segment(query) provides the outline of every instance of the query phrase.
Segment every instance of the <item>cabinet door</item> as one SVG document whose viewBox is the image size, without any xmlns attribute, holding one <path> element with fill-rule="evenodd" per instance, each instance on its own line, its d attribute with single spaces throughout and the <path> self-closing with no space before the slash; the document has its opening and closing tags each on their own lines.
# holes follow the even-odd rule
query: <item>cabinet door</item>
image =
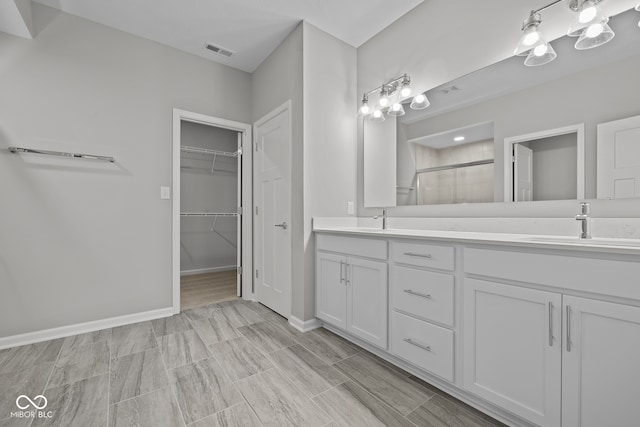
<svg viewBox="0 0 640 427">
<path fill-rule="evenodd" d="M 562 422 L 563 427 L 639 426 L 638 409 L 640 401 L 638 393 L 638 384 L 640 384 L 640 308 L 588 299 L 563 296 L 565 323 L 565 329 L 563 361 Z"/>
<path fill-rule="evenodd" d="M 473 279 L 464 279 L 464 326 L 463 333 L 464 387 L 477 395 L 538 425 L 545 426 L 559 426 L 561 419 L 561 333 L 560 316 L 562 300 L 559 294 Z"/>
<path fill-rule="evenodd" d="M 346 270 L 346 257 L 338 255 L 321 252 L 317 252 L 316 263 L 316 317 L 335 326 L 346 329 L 347 325 L 346 315 L 347 305 Z"/>
<path fill-rule="evenodd" d="M 348 289 L 347 296 L 347 330 L 358 337 L 382 348 L 387 349 L 387 322 L 388 302 L 387 293 L 388 286 L 387 263 L 372 261 L 356 258 L 348 258 L 347 273 L 347 285 Z"/>
</svg>

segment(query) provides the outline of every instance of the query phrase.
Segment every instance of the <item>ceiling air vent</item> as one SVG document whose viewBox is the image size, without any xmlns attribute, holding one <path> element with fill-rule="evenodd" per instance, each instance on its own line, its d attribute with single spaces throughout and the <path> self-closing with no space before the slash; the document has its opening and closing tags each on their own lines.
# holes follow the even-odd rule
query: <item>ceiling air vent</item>
<svg viewBox="0 0 640 427">
<path fill-rule="evenodd" d="M 231 57 L 235 52 L 217 45 L 215 45 L 211 43 L 206 43 L 204 47 L 207 50 L 216 54 L 221 55 L 227 57 Z"/>
<path fill-rule="evenodd" d="M 460 88 L 454 85 L 451 85 L 440 89 L 439 92 L 443 93 L 445 95 L 455 91 L 459 91 L 460 89 Z"/>
</svg>

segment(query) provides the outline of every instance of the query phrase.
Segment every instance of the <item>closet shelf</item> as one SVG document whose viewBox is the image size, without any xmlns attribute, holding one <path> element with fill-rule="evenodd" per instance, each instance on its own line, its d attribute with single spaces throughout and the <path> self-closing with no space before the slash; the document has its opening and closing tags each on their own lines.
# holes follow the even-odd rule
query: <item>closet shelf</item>
<svg viewBox="0 0 640 427">
<path fill-rule="evenodd" d="M 237 158 L 239 154 L 239 151 L 233 152 L 222 151 L 188 146 L 181 146 L 180 149 L 182 152 L 197 153 L 195 154 L 210 155 L 221 156 L 228 157 Z"/>
<path fill-rule="evenodd" d="M 234 217 L 238 216 L 238 213 L 233 213 L 199 212 L 181 212 L 180 215 L 182 217 Z"/>
</svg>

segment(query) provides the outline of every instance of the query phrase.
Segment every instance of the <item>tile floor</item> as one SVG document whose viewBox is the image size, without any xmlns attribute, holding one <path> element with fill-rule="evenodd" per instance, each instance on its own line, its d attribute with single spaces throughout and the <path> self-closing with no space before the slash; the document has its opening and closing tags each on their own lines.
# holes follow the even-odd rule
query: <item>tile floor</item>
<svg viewBox="0 0 640 427">
<path fill-rule="evenodd" d="M 290 327 L 285 319 L 257 303 L 235 300 L 192 309 L 170 318 L 141 323 L 0 351 L 0 426 L 59 426 L 63 427 L 116 426 L 216 426 L 240 427 L 264 426 L 343 426 L 347 427 L 366 426 L 497 426 L 502 424 L 324 329 L 320 329 L 303 334 Z M 24 419 L 10 418 L 11 411 L 16 411 L 15 398 L 22 394 L 33 396 L 44 394 L 48 400 L 47 411 L 54 411 L 51 419 Z"/>
</svg>

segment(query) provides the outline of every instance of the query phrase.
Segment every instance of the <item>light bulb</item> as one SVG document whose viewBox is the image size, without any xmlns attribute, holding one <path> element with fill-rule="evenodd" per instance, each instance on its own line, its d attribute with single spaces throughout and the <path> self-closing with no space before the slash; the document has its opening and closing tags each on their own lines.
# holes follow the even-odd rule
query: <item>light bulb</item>
<svg viewBox="0 0 640 427">
<path fill-rule="evenodd" d="M 411 88 L 408 86 L 404 86 L 401 90 L 401 96 L 404 98 L 409 97 L 411 94 Z"/>
<path fill-rule="evenodd" d="M 361 115 L 365 115 L 369 114 L 370 110 L 370 107 L 366 103 L 362 105 L 359 111 Z"/>
<path fill-rule="evenodd" d="M 421 103 L 425 101 L 426 97 L 424 94 L 419 94 L 415 96 L 414 101 L 417 103 Z"/>
<path fill-rule="evenodd" d="M 597 14 L 597 10 L 595 6 L 596 5 L 591 4 L 591 5 L 585 8 L 579 13 L 578 22 L 582 24 L 585 24 L 592 21 L 596 16 Z"/>
<path fill-rule="evenodd" d="M 380 97 L 378 102 L 380 106 L 384 107 L 388 105 L 389 101 L 388 97 L 385 95 L 384 95 Z"/>
<path fill-rule="evenodd" d="M 373 113 L 373 117 L 376 118 L 380 118 L 382 115 L 382 111 L 380 110 L 375 110 Z"/>
<path fill-rule="evenodd" d="M 539 39 L 540 41 L 540 34 L 537 29 L 533 28 L 535 29 L 526 34 L 522 40 L 522 44 L 526 46 L 533 46 Z"/>
<path fill-rule="evenodd" d="M 402 107 L 400 103 L 394 103 L 391 108 L 392 111 L 399 111 Z"/>
<path fill-rule="evenodd" d="M 604 26 L 600 23 L 596 23 L 591 25 L 585 30 L 585 33 L 586 37 L 590 38 L 594 38 L 598 36 L 603 32 L 604 28 Z"/>
<path fill-rule="evenodd" d="M 545 43 L 541 44 L 540 44 L 534 48 L 533 53 L 534 51 L 534 55 L 539 57 L 545 55 L 548 50 L 548 45 Z"/>
</svg>

